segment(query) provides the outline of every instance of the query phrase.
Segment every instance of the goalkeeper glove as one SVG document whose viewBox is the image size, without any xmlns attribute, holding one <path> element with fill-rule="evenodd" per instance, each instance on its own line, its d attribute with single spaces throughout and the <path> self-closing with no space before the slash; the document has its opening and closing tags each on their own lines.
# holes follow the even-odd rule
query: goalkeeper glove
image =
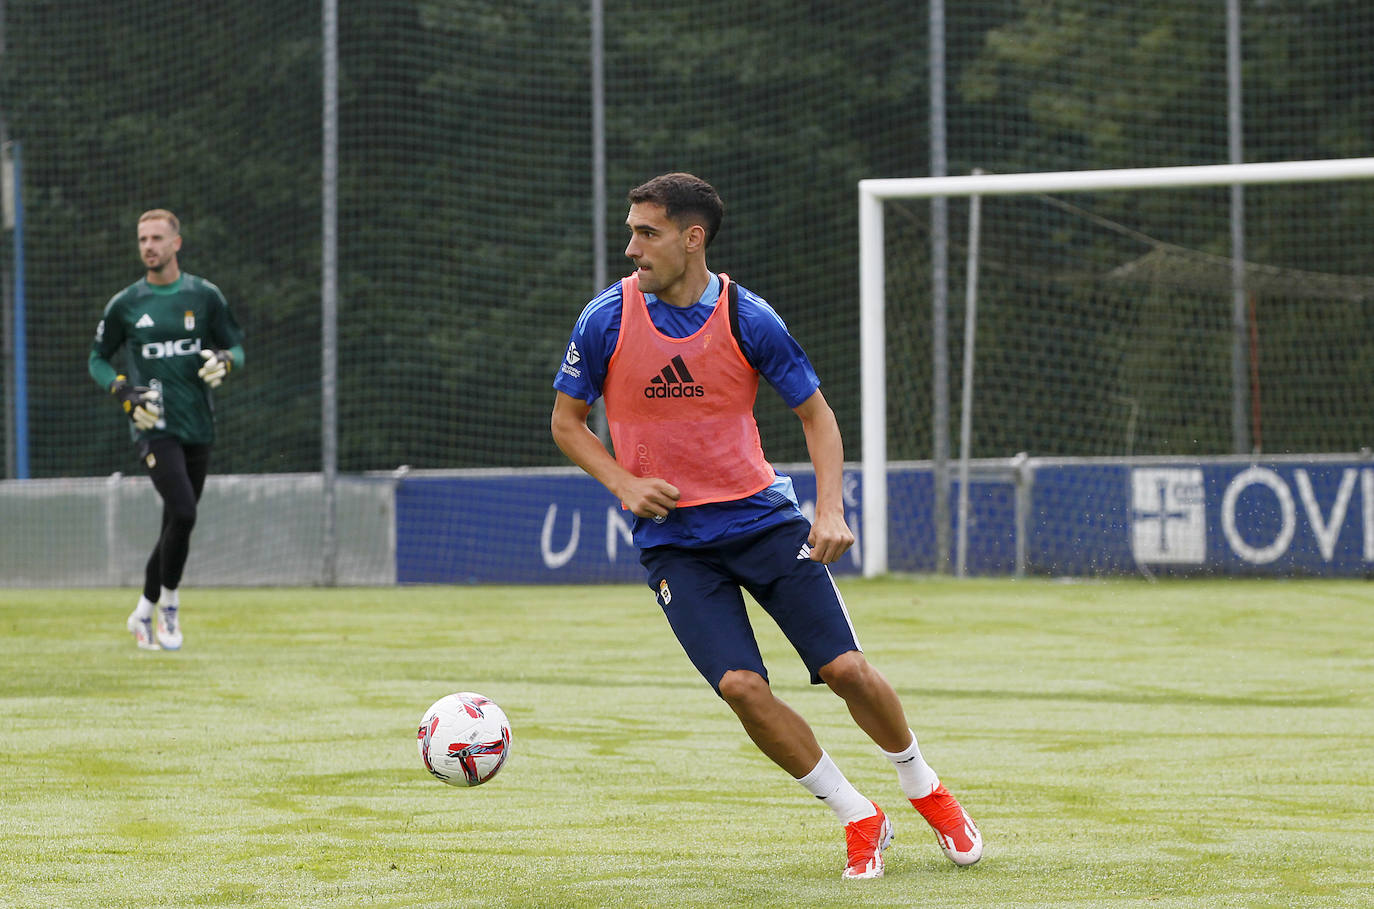
<svg viewBox="0 0 1374 909">
<path fill-rule="evenodd" d="M 122 408 L 137 428 L 145 431 L 154 428 L 161 418 L 160 391 L 143 386 L 133 386 L 128 384 L 125 376 L 118 376 L 109 391 L 120 401 Z"/>
<path fill-rule="evenodd" d="M 217 388 L 231 369 L 233 361 L 230 353 L 226 350 L 202 350 L 199 355 L 205 359 L 205 363 L 198 371 L 198 375 L 210 388 Z"/>
</svg>

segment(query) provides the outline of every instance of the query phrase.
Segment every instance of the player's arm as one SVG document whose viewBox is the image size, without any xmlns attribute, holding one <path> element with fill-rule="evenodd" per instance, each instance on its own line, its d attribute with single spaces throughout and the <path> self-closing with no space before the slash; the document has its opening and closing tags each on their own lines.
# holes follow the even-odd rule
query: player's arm
<svg viewBox="0 0 1374 909">
<path fill-rule="evenodd" d="M 813 560 L 826 564 L 832 563 L 852 546 L 855 539 L 845 519 L 843 496 L 843 444 L 836 417 L 818 388 L 813 394 L 793 409 L 801 421 L 811 461 L 814 469 L 817 489 L 816 512 L 809 539 Z"/>
<path fill-rule="evenodd" d="M 603 485 L 633 513 L 642 518 L 664 517 L 675 507 L 680 494 L 677 488 L 661 478 L 640 478 L 618 464 L 586 422 L 592 407 L 583 400 L 558 390 L 551 419 L 551 431 L 557 445 L 570 460 Z"/>
<path fill-rule="evenodd" d="M 88 372 L 97 384 L 116 398 L 121 408 L 139 430 L 153 429 L 161 416 L 160 392 L 143 386 L 131 385 L 125 376 L 118 373 L 110 358 L 125 341 L 123 326 L 118 317 L 112 317 L 113 300 L 97 327 L 88 359 Z"/>
<path fill-rule="evenodd" d="M 96 328 L 88 358 L 88 373 L 101 389 L 110 391 L 119 373 L 111 359 L 124 343 L 125 339 L 124 327 L 115 310 L 115 302 L 113 299 L 106 307 Z"/>
<path fill-rule="evenodd" d="M 801 420 L 817 484 L 816 514 L 809 537 L 813 560 L 826 564 L 833 562 L 852 546 L 854 537 L 845 520 L 843 498 L 843 444 L 835 416 L 819 389 L 819 380 L 807 356 L 775 310 L 763 300 L 750 293 L 741 292 L 738 311 L 742 352 Z"/>
<path fill-rule="evenodd" d="M 211 296 L 210 309 L 210 329 L 209 336 L 215 346 L 208 350 L 202 350 L 200 355 L 205 360 L 197 374 L 210 388 L 217 388 L 229 374 L 242 369 L 245 361 L 243 346 L 244 335 L 219 288 L 211 282 L 205 281 L 204 286 Z"/>
<path fill-rule="evenodd" d="M 108 358 L 93 349 L 88 356 L 88 372 L 97 385 L 106 391 L 110 390 L 118 375 L 118 371 Z"/>
</svg>

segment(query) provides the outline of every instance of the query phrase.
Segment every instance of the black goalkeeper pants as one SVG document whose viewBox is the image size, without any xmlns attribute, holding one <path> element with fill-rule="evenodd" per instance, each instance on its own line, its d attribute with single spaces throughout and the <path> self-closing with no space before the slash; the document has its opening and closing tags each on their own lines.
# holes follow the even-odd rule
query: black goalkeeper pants
<svg viewBox="0 0 1374 909">
<path fill-rule="evenodd" d="M 179 439 L 163 437 L 145 441 L 139 448 L 140 458 L 163 502 L 163 513 L 159 538 L 146 564 L 143 596 L 156 603 L 163 587 L 175 589 L 179 587 L 189 550 L 190 537 L 196 521 L 198 503 L 207 476 L 211 446 L 183 444 Z"/>
</svg>

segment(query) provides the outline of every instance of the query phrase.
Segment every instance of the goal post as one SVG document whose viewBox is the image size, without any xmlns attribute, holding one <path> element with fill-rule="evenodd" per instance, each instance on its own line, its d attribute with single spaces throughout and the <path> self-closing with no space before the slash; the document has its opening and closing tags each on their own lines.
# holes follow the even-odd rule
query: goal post
<svg viewBox="0 0 1374 909">
<path fill-rule="evenodd" d="M 894 200 L 1146 190 L 1363 180 L 1374 178 L 1374 157 L 1193 166 L 908 178 L 865 179 L 858 182 L 859 206 L 860 356 L 863 574 L 869 578 L 888 572 L 889 539 L 887 403 L 888 399 L 886 319 L 887 315 L 884 203 Z M 948 476 L 942 465 L 937 465 L 936 476 Z"/>
</svg>

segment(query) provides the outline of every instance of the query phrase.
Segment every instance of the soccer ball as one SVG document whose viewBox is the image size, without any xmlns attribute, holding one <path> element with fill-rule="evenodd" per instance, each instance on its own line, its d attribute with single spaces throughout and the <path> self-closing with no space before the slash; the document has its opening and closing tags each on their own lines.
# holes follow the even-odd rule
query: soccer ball
<svg viewBox="0 0 1374 909">
<path fill-rule="evenodd" d="M 503 710 L 489 698 L 473 692 L 458 692 L 439 699 L 423 714 L 417 736 L 419 752 L 426 768 L 433 776 L 450 785 L 460 787 L 477 786 L 491 779 L 502 768 L 510 753 L 511 733 L 509 722 Z"/>
</svg>

